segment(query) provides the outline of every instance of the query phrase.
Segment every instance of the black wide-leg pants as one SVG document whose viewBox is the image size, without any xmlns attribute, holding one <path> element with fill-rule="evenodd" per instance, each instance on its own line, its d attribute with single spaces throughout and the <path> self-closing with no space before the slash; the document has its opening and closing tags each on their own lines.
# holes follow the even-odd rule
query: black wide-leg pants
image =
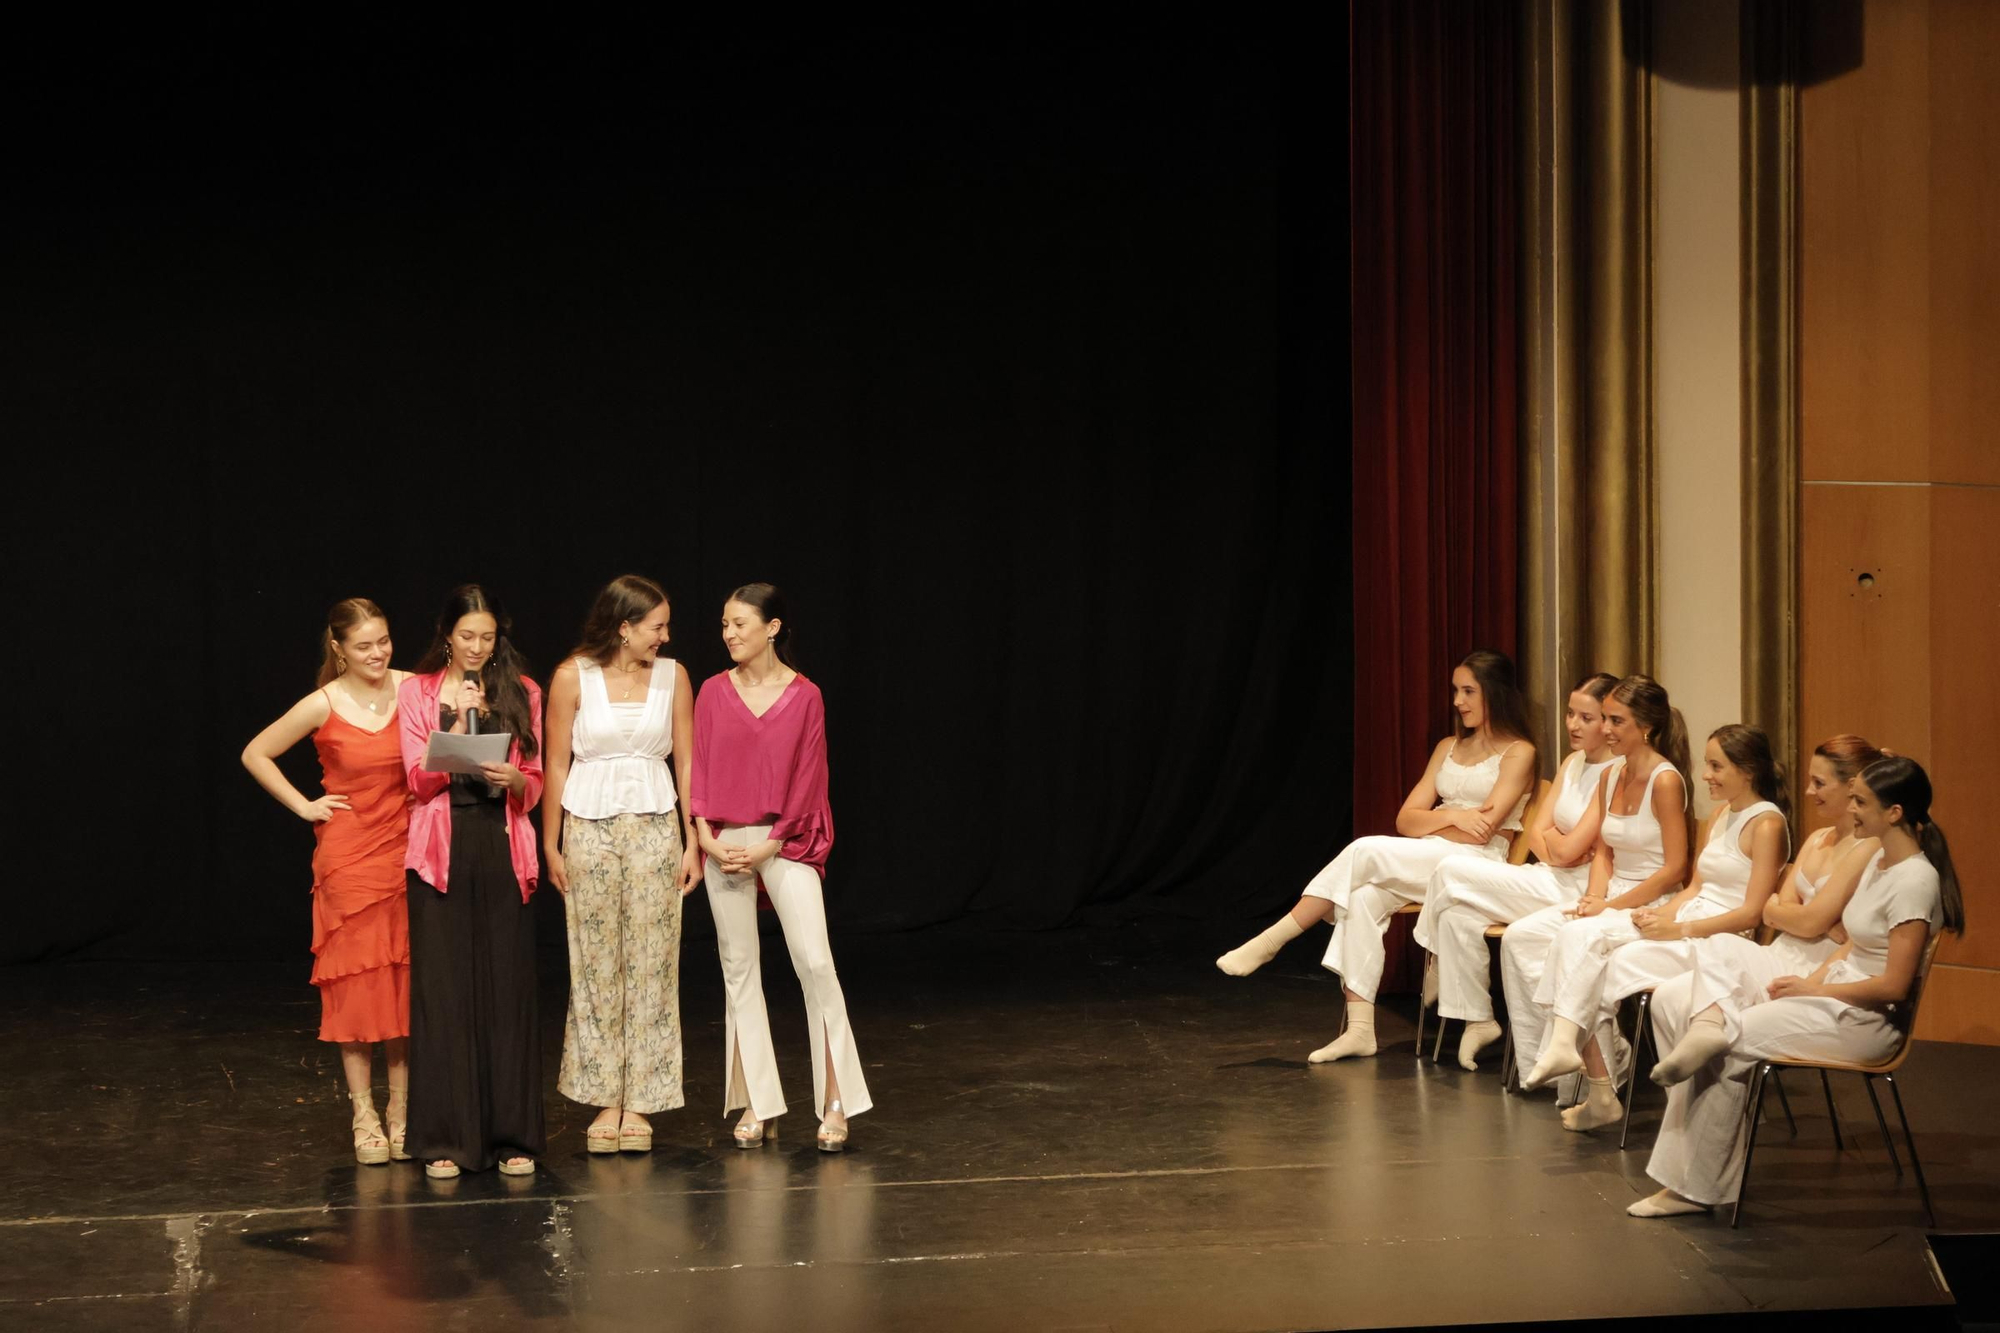
<svg viewBox="0 0 2000 1333">
<path fill-rule="evenodd" d="M 440 893 L 412 871 L 408 876 L 411 1026 L 408 1149 L 419 1163 L 448 1158 L 466 1171 L 490 1169 L 499 1159 L 519 1154 L 540 1155 L 546 1147 L 536 989 L 536 954 L 533 910 L 523 899 L 511 862 L 503 802 L 453 806 L 447 892 Z"/>
</svg>

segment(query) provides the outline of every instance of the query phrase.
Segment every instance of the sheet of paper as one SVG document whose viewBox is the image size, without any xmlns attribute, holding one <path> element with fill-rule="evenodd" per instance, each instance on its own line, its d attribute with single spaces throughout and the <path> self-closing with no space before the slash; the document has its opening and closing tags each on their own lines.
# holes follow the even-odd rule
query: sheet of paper
<svg viewBox="0 0 2000 1333">
<path fill-rule="evenodd" d="M 423 771 L 477 776 L 481 774 L 481 765 L 506 762 L 512 738 L 510 733 L 467 735 L 434 730 L 430 735 L 423 764 Z"/>
</svg>

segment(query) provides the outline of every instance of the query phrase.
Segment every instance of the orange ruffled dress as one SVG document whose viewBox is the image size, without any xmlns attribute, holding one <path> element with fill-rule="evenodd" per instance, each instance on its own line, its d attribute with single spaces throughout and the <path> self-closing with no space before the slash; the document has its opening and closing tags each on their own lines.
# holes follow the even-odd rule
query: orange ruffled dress
<svg viewBox="0 0 2000 1333">
<path fill-rule="evenodd" d="M 375 1042 L 409 1035 L 409 957 L 405 862 L 409 817 L 397 727 L 393 719 L 379 731 L 369 732 L 330 711 L 327 721 L 313 735 L 324 772 L 324 790 L 346 796 L 350 808 L 315 826 L 317 846 L 313 860 L 313 980 L 322 999 L 321 1041 Z"/>
</svg>

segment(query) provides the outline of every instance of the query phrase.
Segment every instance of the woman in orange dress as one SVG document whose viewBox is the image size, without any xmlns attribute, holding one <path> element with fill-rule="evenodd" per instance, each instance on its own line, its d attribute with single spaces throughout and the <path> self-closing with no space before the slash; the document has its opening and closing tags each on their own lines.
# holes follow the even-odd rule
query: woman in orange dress
<svg viewBox="0 0 2000 1333">
<path fill-rule="evenodd" d="M 356 1159 L 365 1165 L 409 1158 L 404 1148 L 408 1096 L 409 958 L 404 864 L 409 825 L 408 800 L 397 733 L 396 690 L 408 674 L 389 667 L 392 648 L 386 617 L 372 601 L 358 597 L 337 603 L 328 614 L 318 687 L 255 737 L 244 750 L 241 760 L 261 785 L 292 812 L 313 824 L 317 845 L 313 860 L 313 981 L 322 996 L 321 1040 L 338 1043 L 350 1099 Z M 310 734 L 323 768 L 323 795 L 309 799 L 288 782 L 274 760 Z M 384 1043 L 389 1087 L 387 1131 L 374 1108 L 371 1046 Z"/>
</svg>

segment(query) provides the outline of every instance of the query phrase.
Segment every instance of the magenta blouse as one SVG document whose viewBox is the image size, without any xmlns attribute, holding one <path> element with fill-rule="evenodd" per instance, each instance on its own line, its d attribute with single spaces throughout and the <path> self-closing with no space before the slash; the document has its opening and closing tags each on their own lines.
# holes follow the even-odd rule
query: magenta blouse
<svg viewBox="0 0 2000 1333">
<path fill-rule="evenodd" d="M 725 671 L 706 680 L 698 694 L 694 711 L 694 745 L 689 784 L 689 814 L 715 824 L 772 825 L 771 837 L 781 843 L 780 856 L 822 871 L 833 842 L 834 828 L 829 802 L 823 696 L 815 683 L 797 674 L 761 718 L 750 711 Z"/>
</svg>

